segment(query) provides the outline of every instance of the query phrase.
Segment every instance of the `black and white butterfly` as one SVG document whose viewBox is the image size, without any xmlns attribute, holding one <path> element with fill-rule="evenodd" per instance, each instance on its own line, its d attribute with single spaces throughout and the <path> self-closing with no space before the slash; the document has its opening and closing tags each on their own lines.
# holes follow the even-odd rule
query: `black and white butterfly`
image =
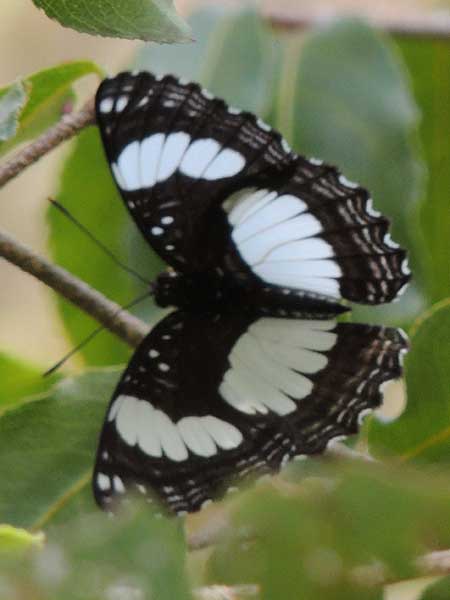
<svg viewBox="0 0 450 600">
<path fill-rule="evenodd" d="M 161 79 L 145 72 L 137 74 L 124 73 L 101 83 L 96 100 L 97 118 L 109 164 L 125 203 L 146 240 L 172 268 L 157 279 L 154 288 L 157 304 L 177 307 L 154 328 L 134 354 L 112 398 L 101 435 L 94 475 L 94 494 L 100 506 L 109 507 L 115 498 L 130 490 L 161 499 L 170 510 L 180 513 L 194 511 L 221 493 L 226 482 L 253 473 L 273 472 L 292 457 L 321 452 L 334 437 L 356 433 L 361 416 L 382 403 L 381 384 L 401 375 L 401 356 L 408 348 L 404 334 L 396 329 L 337 322 L 332 317 L 345 310 L 341 300 L 372 304 L 392 301 L 402 292 L 410 277 L 405 252 L 388 235 L 388 220 L 374 209 L 368 192 L 339 173 L 334 167 L 296 155 L 278 133 L 250 113 L 236 110 L 197 85 L 166 76 Z"/>
</svg>

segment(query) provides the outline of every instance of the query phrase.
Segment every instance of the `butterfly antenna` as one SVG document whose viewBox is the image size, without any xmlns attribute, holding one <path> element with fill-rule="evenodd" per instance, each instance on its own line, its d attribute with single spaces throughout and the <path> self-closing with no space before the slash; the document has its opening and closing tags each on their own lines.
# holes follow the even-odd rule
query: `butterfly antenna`
<svg viewBox="0 0 450 600">
<path fill-rule="evenodd" d="M 101 332 L 105 329 L 105 326 L 100 326 L 95 329 L 81 342 L 66 354 L 65 356 L 49 369 L 43 373 L 42 377 L 48 377 L 56 371 L 70 358 L 86 345 Z M 123 311 L 133 307 L 145 299 L 153 295 L 153 291 L 151 289 L 144 294 L 134 299 L 134 300 L 120 308 L 112 314 L 112 318 L 119 314 Z"/>
<path fill-rule="evenodd" d="M 136 278 L 147 285 L 152 283 L 139 273 L 124 263 L 114 255 L 112 251 L 99 240 L 80 222 L 62 205 L 52 197 L 48 198 L 49 202 L 63 214 L 67 218 L 81 231 L 98 247 L 117 265 Z"/>
</svg>

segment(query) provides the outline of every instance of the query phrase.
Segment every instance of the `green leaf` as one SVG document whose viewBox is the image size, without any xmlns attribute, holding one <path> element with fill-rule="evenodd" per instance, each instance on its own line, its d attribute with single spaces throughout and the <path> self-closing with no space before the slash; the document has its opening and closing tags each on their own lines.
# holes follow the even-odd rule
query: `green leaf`
<svg viewBox="0 0 450 600">
<path fill-rule="evenodd" d="M 40 532 L 36 534 L 30 533 L 23 529 L 13 527 L 9 525 L 0 524 L 0 557 L 6 553 L 9 555 L 16 555 L 23 552 L 36 545 L 38 546 L 42 546 L 44 539 L 44 535 Z"/>
<path fill-rule="evenodd" d="M 424 593 L 420 598 L 420 600 L 448 600 L 449 596 L 450 584 L 450 576 L 447 576 L 434 583 L 426 589 Z"/>
<path fill-rule="evenodd" d="M 282 72 L 280 76 L 281 88 L 277 103 L 276 123 L 297 151 L 310 156 L 315 156 L 337 165 L 348 178 L 357 181 L 368 188 L 373 196 L 375 207 L 392 218 L 393 238 L 411 249 L 416 249 L 417 241 L 410 225 L 410 214 L 422 191 L 424 169 L 418 146 L 418 130 L 419 114 L 410 90 L 406 72 L 396 52 L 382 36 L 361 22 L 351 20 L 334 23 L 308 35 L 303 44 L 300 38 L 293 38 L 286 46 Z M 392 317 L 404 319 L 405 313 L 415 315 L 420 301 L 410 296 L 411 308 L 406 297 L 396 311 L 395 306 L 376 311 L 356 309 L 356 320 Z M 417 275 L 418 263 L 413 256 L 413 271 Z"/>
<path fill-rule="evenodd" d="M 435 306 L 418 321 L 414 328 L 411 341 L 411 350 L 407 357 L 405 371 L 407 394 L 407 406 L 405 412 L 395 422 L 387 423 L 372 420 L 369 431 L 369 440 L 372 453 L 381 456 L 395 456 L 406 462 L 412 460 L 427 463 L 450 463 L 450 375 L 448 360 L 450 353 L 450 299 Z"/>
<path fill-rule="evenodd" d="M 95 74 L 102 76 L 101 70 L 93 63 L 89 61 L 76 61 L 59 65 L 55 67 L 40 71 L 24 79 L 21 85 L 27 92 L 27 101 L 19 115 L 17 131 L 14 137 L 5 142 L 0 142 L 0 154 L 4 154 L 19 144 L 42 133 L 61 118 L 66 103 L 73 98 L 72 84 L 80 78 L 90 74 Z M 0 98 L 6 94 L 10 93 L 11 89 L 19 84 L 0 89 Z"/>
<path fill-rule="evenodd" d="M 309 598 L 340 600 L 382 598 L 382 586 L 376 582 L 380 566 L 383 574 L 393 581 L 418 575 L 415 560 L 425 549 L 430 541 L 438 547 L 446 547 L 450 540 L 448 475 L 421 474 L 405 469 L 388 469 L 384 466 L 355 463 L 326 466 L 315 460 L 309 476 L 304 478 L 299 486 L 271 483 L 257 486 L 236 501 L 228 532 L 228 539 L 217 545 L 209 561 L 207 579 L 211 583 L 235 584 L 245 582 L 258 582 L 266 600 Z"/>
<path fill-rule="evenodd" d="M 402 39 L 399 43 L 406 62 L 409 67 L 414 91 L 422 111 L 422 117 L 420 131 L 428 169 L 427 187 L 423 200 L 418 208 L 416 225 L 423 235 L 423 244 L 420 249 L 427 292 L 432 302 L 436 302 L 450 296 L 450 279 L 449 275 L 450 255 L 450 214 L 448 200 L 448 191 L 450 187 L 450 138 L 448 134 L 450 127 L 450 112 L 446 109 L 450 104 L 450 44 L 448 40 L 416 39 Z"/>
<path fill-rule="evenodd" d="M 189 22 L 195 42 L 184 46 L 181 53 L 179 47 L 174 45 L 165 45 L 145 44 L 138 52 L 133 64 L 133 69 L 142 70 L 147 70 L 159 75 L 171 74 L 194 81 L 200 81 L 204 63 L 208 61 L 209 47 L 212 42 L 213 33 L 224 15 L 224 11 L 215 6 L 199 10 L 189 17 Z"/>
<path fill-rule="evenodd" d="M 240 108 L 263 114 L 268 112 L 271 99 L 274 66 L 277 54 L 273 39 L 268 35 L 260 17 L 254 10 L 224 11 L 213 7 L 196 12 L 190 21 L 197 42 L 180 52 L 177 48 L 148 46 L 139 54 L 136 63 L 137 67 L 161 74 L 171 73 L 201 83 L 217 96 Z"/>
<path fill-rule="evenodd" d="M 7 411 L 0 418 L 0 521 L 22 527 L 39 527 L 50 520 L 75 496 L 88 486 L 95 456 L 96 445 L 106 408 L 119 375 L 118 371 L 106 370 L 86 374 L 75 378 L 62 380 L 45 396 Z"/>
<path fill-rule="evenodd" d="M 47 390 L 59 379 L 59 375 L 53 375 L 46 378 L 42 376 L 43 371 L 35 366 L 17 358 L 14 358 L 5 353 L 0 353 L 0 411 L 15 404 L 20 401 L 25 399 L 29 396 L 38 394 Z"/>
<path fill-rule="evenodd" d="M 272 85 L 274 61 L 276 55 L 272 39 L 268 36 L 258 13 L 252 10 L 245 10 L 229 14 L 219 22 L 212 35 L 201 76 L 201 83 L 216 95 L 223 98 L 231 104 L 236 104 L 239 108 L 251 111 L 261 115 L 268 112 Z"/>
<path fill-rule="evenodd" d="M 81 0 L 76 3 L 65 0 L 33 0 L 34 4 L 45 11 L 48 17 L 56 20 L 62 25 L 76 30 L 80 32 L 96 35 L 167 43 L 190 41 L 189 29 L 187 25 L 177 14 L 171 0 Z"/>
<path fill-rule="evenodd" d="M 151 281 L 161 269 L 163 264 L 151 251 L 132 221 L 115 186 L 106 161 L 97 128 L 90 128 L 80 134 L 64 166 L 57 200 L 62 204 L 119 258 Z M 48 211 L 49 235 L 49 245 L 53 260 L 123 306 L 145 290 L 141 282 L 137 282 L 98 248 L 57 210 L 50 206 Z M 79 352 L 90 365 L 106 365 L 127 361 L 131 350 L 113 334 L 104 331 Z M 75 346 L 97 327 L 98 323 L 58 296 L 58 304 L 63 320 Z M 150 308 L 140 314 L 146 318 L 156 315 L 154 305 L 150 300 L 141 306 Z"/>
<path fill-rule="evenodd" d="M 24 84 L 20 81 L 13 84 L 0 92 L 0 143 L 5 141 L 14 136 L 16 133 L 18 125 L 18 119 L 21 111 L 26 101 L 26 92 Z"/>
<path fill-rule="evenodd" d="M 182 529 L 176 520 L 153 518 L 147 505 L 142 507 L 134 506 L 113 520 L 98 510 L 94 513 L 84 515 L 50 531 L 48 535 L 48 542 L 42 549 L 30 552 L 21 560 L 2 564 L 0 554 L 0 569 L 2 573 L 2 592 L 6 588 L 9 592 L 5 597 L 14 598 L 23 597 L 19 590 L 32 590 L 33 597 L 49 600 L 97 600 L 101 598 L 131 599 L 187 600 L 191 598 L 184 565 L 185 545 Z"/>
</svg>

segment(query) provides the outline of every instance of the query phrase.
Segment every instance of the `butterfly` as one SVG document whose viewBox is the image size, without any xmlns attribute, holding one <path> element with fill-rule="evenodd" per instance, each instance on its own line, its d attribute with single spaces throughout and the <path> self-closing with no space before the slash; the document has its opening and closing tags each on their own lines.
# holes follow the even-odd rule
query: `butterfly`
<svg viewBox="0 0 450 600">
<path fill-rule="evenodd" d="M 401 363 L 408 346 L 405 334 L 397 329 L 335 321 L 338 314 L 348 310 L 341 300 L 373 305 L 398 299 L 410 279 L 406 253 L 389 237 L 389 221 L 376 210 L 367 191 L 341 174 L 335 167 L 294 153 L 279 133 L 251 113 L 231 107 L 195 83 L 145 73 L 122 73 L 101 83 L 96 96 L 96 113 L 108 165 L 126 206 L 145 239 L 169 266 L 152 285 L 156 304 L 174 309 L 151 330 L 133 355 L 111 399 L 101 432 L 93 478 L 94 495 L 99 505 L 109 510 L 128 491 L 144 495 L 149 502 L 157 500 L 178 515 L 195 511 L 222 494 L 228 481 L 276 471 L 290 459 L 321 453 L 334 438 L 356 433 L 363 415 L 381 405 L 383 384 L 401 375 Z"/>
</svg>

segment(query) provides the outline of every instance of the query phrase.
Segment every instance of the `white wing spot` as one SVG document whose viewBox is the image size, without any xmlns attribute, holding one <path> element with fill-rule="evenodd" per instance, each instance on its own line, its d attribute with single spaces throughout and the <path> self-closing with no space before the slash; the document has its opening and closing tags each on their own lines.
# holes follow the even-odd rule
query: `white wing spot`
<svg viewBox="0 0 450 600">
<path fill-rule="evenodd" d="M 219 391 L 226 402 L 241 412 L 248 414 L 266 414 L 269 410 L 279 415 L 285 415 L 294 411 L 297 406 L 296 402 L 309 395 L 313 387 L 313 383 L 307 375 L 314 374 L 326 367 L 329 359 L 322 353 L 328 351 L 336 344 L 337 335 L 329 331 L 335 327 L 335 321 L 282 320 L 274 318 L 262 318 L 252 324 L 234 345 L 228 358 L 231 367 L 224 375 Z"/>
<path fill-rule="evenodd" d="M 163 235 L 164 231 L 161 227 L 157 226 L 155 226 L 151 228 L 151 231 L 152 235 L 157 236 Z"/>
<path fill-rule="evenodd" d="M 235 175 L 241 171 L 245 165 L 245 160 L 242 154 L 234 150 L 228 148 L 224 148 L 218 154 L 207 168 L 202 177 L 207 180 L 212 180 L 230 177 Z"/>
<path fill-rule="evenodd" d="M 332 297 L 340 298 L 340 288 L 338 279 L 343 275 L 337 262 L 331 260 L 334 256 L 333 247 L 327 242 L 315 236 L 324 230 L 319 220 L 307 211 L 307 203 L 298 197 L 290 194 L 284 194 L 277 197 L 277 193 L 264 189 L 246 188 L 233 194 L 224 202 L 223 207 L 228 214 L 228 222 L 233 226 L 232 238 L 240 255 L 258 277 L 267 283 Z"/>
<path fill-rule="evenodd" d="M 408 264 L 408 259 L 406 258 L 404 258 L 401 265 L 401 270 L 403 274 L 407 276 L 411 274 L 411 271 Z"/>
<path fill-rule="evenodd" d="M 373 207 L 373 202 L 372 198 L 370 198 L 367 200 L 366 209 L 366 213 L 373 217 L 380 217 L 381 215 L 381 213 Z"/>
<path fill-rule="evenodd" d="M 127 106 L 129 101 L 129 97 L 125 95 L 121 95 L 117 100 L 115 108 L 117 112 L 122 112 L 126 106 Z"/>
<path fill-rule="evenodd" d="M 141 188 L 141 176 L 139 166 L 139 159 L 140 145 L 138 141 L 133 141 L 124 148 L 117 160 L 117 167 L 120 173 L 121 178 L 118 181 L 119 185 L 125 190 L 129 191 Z"/>
<path fill-rule="evenodd" d="M 157 172 L 160 159 L 166 139 L 165 135 L 161 133 L 157 133 L 145 138 L 140 144 L 138 161 L 138 165 L 141 175 L 141 188 L 149 188 L 153 186 L 157 179 Z M 140 188 L 132 188 L 136 190 Z"/>
<path fill-rule="evenodd" d="M 338 178 L 339 182 L 343 185 L 352 189 L 355 189 L 359 187 L 359 184 L 356 183 L 346 178 L 344 175 L 340 174 Z"/>
<path fill-rule="evenodd" d="M 206 89 L 202 88 L 201 91 L 201 93 L 206 99 L 211 100 L 214 98 L 214 95 Z"/>
<path fill-rule="evenodd" d="M 109 490 L 111 486 L 110 479 L 108 476 L 102 473 L 98 473 L 96 479 L 98 488 L 103 491 Z"/>
<path fill-rule="evenodd" d="M 122 401 L 115 419 L 115 427 L 122 440 L 130 446 L 138 445 L 142 452 L 150 456 L 160 457 L 164 454 L 170 459 L 176 461 L 182 461 L 188 458 L 188 452 L 176 426 L 164 412 L 155 409 L 150 402 L 130 396 L 121 396 Z"/>
<path fill-rule="evenodd" d="M 169 225 L 173 223 L 174 222 L 174 218 L 171 216 L 165 216 L 161 218 L 161 223 L 165 225 Z"/>
<path fill-rule="evenodd" d="M 256 122 L 257 124 L 262 130 L 267 131 L 271 131 L 271 126 L 264 122 L 262 119 L 258 118 L 257 118 Z"/>
<path fill-rule="evenodd" d="M 111 112 L 112 108 L 113 108 L 114 102 L 112 98 L 108 97 L 109 98 L 104 98 L 100 103 L 99 108 L 101 113 L 107 113 Z"/>
<path fill-rule="evenodd" d="M 397 249 L 401 246 L 393 240 L 392 241 L 391 235 L 388 233 L 386 233 L 383 239 L 383 243 L 387 246 L 394 249 Z"/>
<path fill-rule="evenodd" d="M 162 362 L 158 364 L 158 368 L 163 372 L 168 372 L 170 370 L 170 366 L 166 363 Z"/>
<path fill-rule="evenodd" d="M 138 108 L 140 108 L 146 105 L 149 101 L 149 97 L 146 96 L 142 98 L 137 105 Z"/>
<path fill-rule="evenodd" d="M 125 487 L 120 477 L 116 475 L 114 475 L 113 480 L 113 485 L 114 491 L 118 492 L 119 493 L 124 493 L 125 491 Z"/>
<path fill-rule="evenodd" d="M 213 159 L 216 157 L 220 150 L 220 145 L 216 140 L 209 138 L 195 140 L 190 146 L 189 146 L 181 161 L 180 170 L 183 174 L 193 178 L 198 178 L 202 177 L 203 173 Z"/>
<path fill-rule="evenodd" d="M 156 181 L 160 182 L 169 178 L 175 171 L 178 167 L 183 156 L 191 140 L 190 136 L 186 133 L 182 132 L 177 132 L 169 135 L 166 139 L 160 156 L 158 173 L 156 175 Z"/>
<path fill-rule="evenodd" d="M 283 138 L 282 137 L 281 144 L 281 145 L 284 151 L 289 154 L 293 151 L 292 150 L 290 146 L 287 141 Z"/>
<path fill-rule="evenodd" d="M 149 352 L 150 359 L 151 358 L 156 358 L 160 355 L 159 351 L 155 350 L 156 349 L 151 349 Z"/>
</svg>

